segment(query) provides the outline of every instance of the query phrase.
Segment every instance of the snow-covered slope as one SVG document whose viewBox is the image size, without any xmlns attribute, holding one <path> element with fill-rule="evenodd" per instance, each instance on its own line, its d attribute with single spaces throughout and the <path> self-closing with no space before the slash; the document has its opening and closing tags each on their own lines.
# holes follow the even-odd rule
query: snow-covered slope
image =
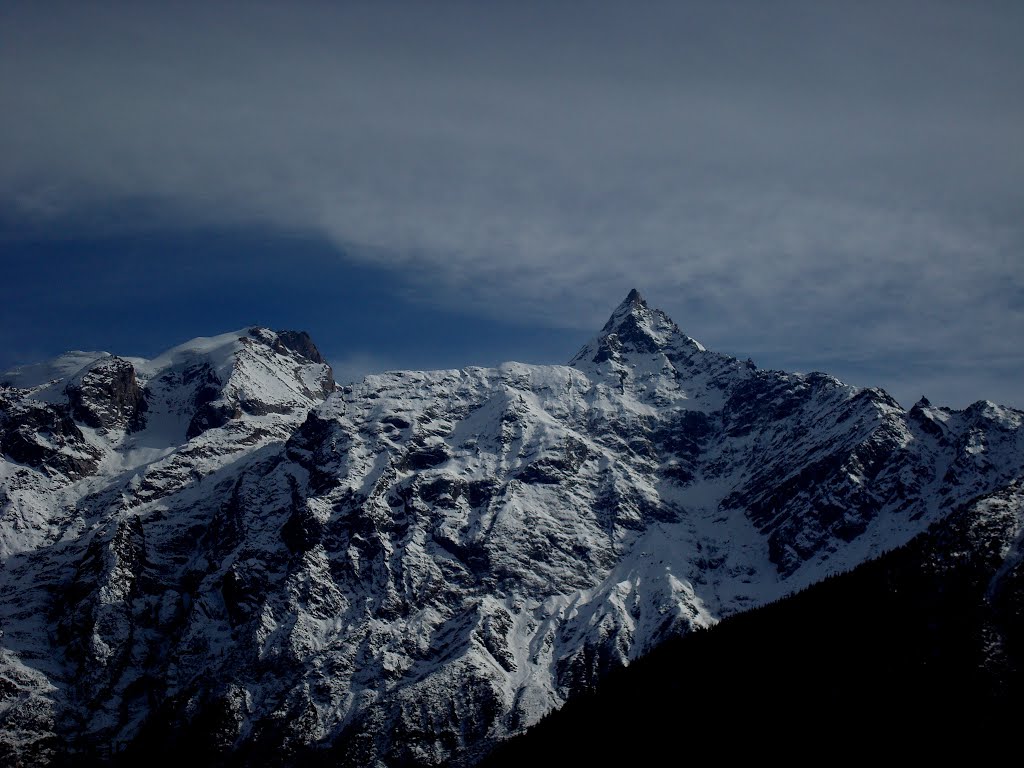
<svg viewBox="0 0 1024 768">
<path fill-rule="evenodd" d="M 0 465 L 3 510 L 0 519 L 0 556 L 34 548 L 84 529 L 81 508 L 93 496 L 118 489 L 128 507 L 150 496 L 190 486 L 197 479 L 269 442 L 284 440 L 305 417 L 308 410 L 335 389 L 331 371 L 306 334 L 253 328 L 210 338 L 195 339 L 152 360 L 116 357 L 106 353 L 68 353 L 49 363 L 27 367 L 1 375 L 0 446 L 5 454 Z"/>
<path fill-rule="evenodd" d="M 139 754 L 184 743 L 250 760 L 300 758 L 312 745 L 351 765 L 468 762 L 486 743 L 534 723 L 543 713 L 669 636 L 768 601 L 893 548 L 968 502 L 1019 482 L 1024 462 L 1023 413 L 982 402 L 960 413 L 921 402 L 907 413 L 881 390 L 851 388 L 824 374 L 788 375 L 708 351 L 633 292 L 568 366 L 503 365 L 499 368 L 381 374 L 334 393 L 330 373 L 307 337 L 258 329 L 193 342 L 147 362 L 100 355 L 75 372 L 54 364 L 57 381 L 13 377 L 3 396 L 3 474 L 0 696 L 6 749 L 38 761 L 64 749 L 100 753 L 127 745 Z"/>
</svg>

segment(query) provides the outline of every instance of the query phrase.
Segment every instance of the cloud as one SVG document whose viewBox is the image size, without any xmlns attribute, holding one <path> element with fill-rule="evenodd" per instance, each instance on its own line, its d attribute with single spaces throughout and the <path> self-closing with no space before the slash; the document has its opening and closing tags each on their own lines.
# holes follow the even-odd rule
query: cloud
<svg viewBox="0 0 1024 768">
<path fill-rule="evenodd" d="M 628 288 L 637 284 L 691 332 L 716 346 L 782 361 L 812 348 L 822 357 L 847 361 L 972 355 L 978 366 L 1019 357 L 1015 342 L 1024 336 L 1024 219 L 1018 181 L 1024 177 L 1024 59 L 1019 49 L 1024 16 L 1014 4 L 894 3 L 881 7 L 786 3 L 780 5 L 636 4 L 331 4 L 69 4 L 59 9 L 15 3 L 6 12 L 0 70 L 19 73 L 0 82 L 0 203 L 15 219 L 48 228 L 101 219 L 105 226 L 257 225 L 324 236 L 355 258 L 403 271 L 412 290 L 440 303 L 569 326 L 595 326 Z M 127 204 L 143 203 L 148 216 L 118 219 Z"/>
<path fill-rule="evenodd" d="M 364 377 L 369 374 L 392 370 L 401 370 L 402 366 L 392 360 L 372 355 L 360 354 L 354 354 L 330 360 L 336 381 L 340 384 L 347 384 L 359 381 Z"/>
</svg>

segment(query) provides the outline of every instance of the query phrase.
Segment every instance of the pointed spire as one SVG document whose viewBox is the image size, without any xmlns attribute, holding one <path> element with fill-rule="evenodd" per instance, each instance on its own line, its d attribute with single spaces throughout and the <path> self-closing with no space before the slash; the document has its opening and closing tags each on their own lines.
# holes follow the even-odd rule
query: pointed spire
<svg viewBox="0 0 1024 768">
<path fill-rule="evenodd" d="M 638 306 L 646 308 L 648 305 L 637 289 L 633 288 L 628 294 L 623 304 L 629 306 Z"/>
<path fill-rule="evenodd" d="M 621 322 L 626 317 L 638 310 L 645 310 L 649 309 L 648 305 L 637 289 L 632 288 L 625 299 L 613 312 L 611 316 L 603 328 L 602 332 L 609 332 Z"/>
<path fill-rule="evenodd" d="M 598 335 L 582 348 L 570 361 L 569 365 L 597 364 L 634 353 L 646 355 L 663 352 L 676 356 L 707 352 L 705 348 L 696 341 L 685 335 L 665 313 L 658 309 L 652 310 L 636 288 L 630 290 L 624 301 L 617 307 Z"/>
</svg>

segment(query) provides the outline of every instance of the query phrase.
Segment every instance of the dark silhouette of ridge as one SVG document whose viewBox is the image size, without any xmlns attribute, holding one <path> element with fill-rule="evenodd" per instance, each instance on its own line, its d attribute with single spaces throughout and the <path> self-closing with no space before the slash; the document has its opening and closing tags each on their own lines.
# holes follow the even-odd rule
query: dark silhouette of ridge
<svg viewBox="0 0 1024 768">
<path fill-rule="evenodd" d="M 611 672 L 594 693 L 579 696 L 520 736 L 500 745 L 480 764 L 482 768 L 531 765 L 662 765 L 667 754 L 678 765 L 700 759 L 773 754 L 783 762 L 839 759 L 850 754 L 887 755 L 894 749 L 914 755 L 989 754 L 1019 730 L 1016 720 L 1023 699 L 1024 613 L 1019 568 L 1001 582 L 994 581 L 1001 561 L 991 540 L 972 540 L 969 511 L 940 523 L 905 546 L 846 573 L 826 579 L 789 598 L 729 618 L 712 628 L 668 641 L 629 667 Z"/>
</svg>

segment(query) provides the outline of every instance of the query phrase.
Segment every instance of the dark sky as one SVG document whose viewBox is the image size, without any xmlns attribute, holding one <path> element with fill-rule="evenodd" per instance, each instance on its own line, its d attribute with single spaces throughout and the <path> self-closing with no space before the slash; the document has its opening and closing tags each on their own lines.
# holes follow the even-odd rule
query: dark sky
<svg viewBox="0 0 1024 768">
<path fill-rule="evenodd" d="M 1024 408 L 1024 6 L 1017 2 L 437 3 L 37 3 L 13 1 L 0 5 L 0 260 L 6 288 L 0 315 L 0 369 L 77 347 L 146 355 L 186 339 L 254 324 L 307 328 L 344 376 L 382 368 L 566 361 L 634 285 L 705 345 L 774 367 L 827 370 L 855 384 L 884 386 L 907 406 L 921 394 L 958 407 L 983 397 Z"/>
</svg>

